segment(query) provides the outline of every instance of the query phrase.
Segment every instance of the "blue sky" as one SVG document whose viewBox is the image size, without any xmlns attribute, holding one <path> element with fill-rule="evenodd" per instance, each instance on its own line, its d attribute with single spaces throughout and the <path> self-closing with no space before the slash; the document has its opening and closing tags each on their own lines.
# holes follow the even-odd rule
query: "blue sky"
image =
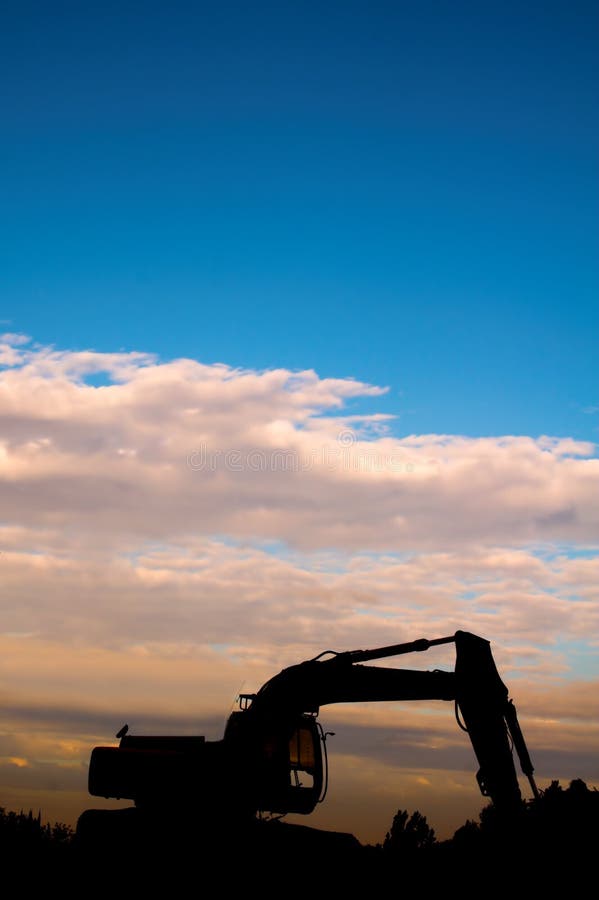
<svg viewBox="0 0 599 900">
<path fill-rule="evenodd" d="M 391 387 L 376 409 L 398 415 L 395 433 L 545 434 L 596 440 L 597 255 L 597 6 L 593 3 L 118 3 L 22 3 L 3 9 L 0 33 L 2 113 L 0 142 L 1 326 L 69 349 L 140 350 L 246 367 L 315 368 L 322 377 L 350 377 Z"/>
</svg>

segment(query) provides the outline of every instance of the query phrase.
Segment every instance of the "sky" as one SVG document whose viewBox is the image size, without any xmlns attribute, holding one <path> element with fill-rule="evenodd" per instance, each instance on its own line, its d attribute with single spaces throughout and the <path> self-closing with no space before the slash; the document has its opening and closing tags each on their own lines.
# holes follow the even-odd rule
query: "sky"
<svg viewBox="0 0 599 900">
<path fill-rule="evenodd" d="M 598 264 L 597 5 L 583 2 L 135 3 L 18 3 L 0 12 L 0 645 L 0 807 L 41 809 L 45 817 L 73 822 L 87 805 L 86 770 L 91 746 L 109 742 L 125 720 L 133 731 L 202 733 L 217 739 L 240 690 L 253 690 L 281 668 L 327 649 L 356 649 L 469 630 L 488 638 L 517 705 L 541 784 L 580 777 L 597 786 L 598 508 L 597 414 Z M 321 717 L 332 730 L 330 795 L 310 823 L 381 841 L 398 808 L 419 809 L 443 836 L 481 809 L 471 751 L 447 709 L 425 704 L 357 704 L 325 708 Z M 451 650 L 441 647 L 413 665 L 452 668 Z"/>
</svg>

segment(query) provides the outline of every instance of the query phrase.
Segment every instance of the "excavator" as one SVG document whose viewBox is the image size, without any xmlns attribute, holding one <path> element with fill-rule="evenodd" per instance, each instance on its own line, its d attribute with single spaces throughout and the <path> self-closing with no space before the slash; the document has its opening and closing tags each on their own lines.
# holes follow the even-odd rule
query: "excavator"
<svg viewBox="0 0 599 900">
<path fill-rule="evenodd" d="M 153 821 L 175 820 L 192 810 L 205 821 L 243 823 L 271 814 L 278 817 L 289 813 L 310 814 L 325 797 L 328 778 L 326 735 L 318 720 L 320 707 L 328 704 L 369 701 L 443 700 L 454 704 L 458 724 L 469 736 L 479 767 L 477 778 L 482 795 L 490 798 L 499 816 L 512 822 L 524 806 L 513 758 L 514 748 L 534 796 L 538 796 L 532 764 L 513 704 L 496 668 L 489 641 L 462 630 L 450 636 L 429 640 L 425 639 L 368 650 L 326 651 L 309 660 L 282 670 L 253 694 L 240 694 L 239 708 L 230 715 L 222 739 L 211 742 L 200 736 L 143 736 L 129 734 L 125 725 L 117 735 L 119 746 L 96 747 L 92 752 L 89 770 L 89 790 L 92 795 L 107 798 L 131 799 L 139 815 L 153 816 Z M 369 662 L 450 643 L 456 644 L 455 671 L 427 671 L 364 665 Z M 94 815 L 106 818 L 107 811 L 89 810 L 81 816 L 78 830 L 83 834 L 95 834 Z"/>
</svg>

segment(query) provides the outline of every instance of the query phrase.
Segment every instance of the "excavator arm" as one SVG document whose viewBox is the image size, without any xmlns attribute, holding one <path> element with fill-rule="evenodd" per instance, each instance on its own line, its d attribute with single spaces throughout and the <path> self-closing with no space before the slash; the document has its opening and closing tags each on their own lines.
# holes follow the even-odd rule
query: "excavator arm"
<svg viewBox="0 0 599 900">
<path fill-rule="evenodd" d="M 455 701 L 458 722 L 468 734 L 480 767 L 477 778 L 482 794 L 490 797 L 498 810 L 510 814 L 521 806 L 521 794 L 512 754 L 512 745 L 517 749 L 523 771 L 527 776 L 536 795 L 532 764 L 519 726 L 515 708 L 497 671 L 488 641 L 467 632 L 458 631 L 452 637 L 418 641 L 371 650 L 321 655 L 315 659 L 285 669 L 269 681 L 254 695 L 245 695 L 246 709 L 234 730 L 236 742 L 243 732 L 260 740 L 259 736 L 268 735 L 273 747 L 273 735 L 278 735 L 281 747 L 298 743 L 298 721 L 308 730 L 310 716 L 316 716 L 321 706 L 334 703 L 368 701 L 440 700 Z M 368 661 L 427 649 L 432 646 L 452 642 L 456 647 L 455 672 L 407 670 L 364 665 Z M 280 790 L 283 804 L 276 802 L 277 792 L 272 785 L 275 770 L 274 751 L 266 754 L 267 761 L 261 782 L 272 786 L 263 790 L 275 810 L 292 803 L 293 788 Z M 315 807 L 317 783 L 311 793 L 304 791 L 305 798 L 300 805 Z"/>
</svg>

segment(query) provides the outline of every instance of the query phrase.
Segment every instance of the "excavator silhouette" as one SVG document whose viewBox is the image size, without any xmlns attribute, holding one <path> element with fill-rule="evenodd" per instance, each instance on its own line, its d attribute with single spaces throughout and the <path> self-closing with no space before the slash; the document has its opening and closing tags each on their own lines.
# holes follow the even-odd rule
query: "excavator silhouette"
<svg viewBox="0 0 599 900">
<path fill-rule="evenodd" d="M 317 719 L 321 705 L 344 702 L 426 700 L 454 701 L 457 722 L 468 734 L 480 767 L 476 777 L 482 794 L 490 798 L 499 816 L 511 822 L 524 807 L 513 758 L 514 747 L 535 798 L 538 794 L 531 761 L 517 718 L 516 710 L 498 673 L 488 640 L 459 630 L 454 635 L 432 640 L 423 639 L 376 649 L 343 652 L 325 651 L 315 658 L 284 669 L 268 681 L 256 694 L 240 694 L 238 710 L 230 714 L 222 740 L 208 741 L 199 736 L 131 736 L 126 725 L 118 734 L 120 745 L 93 749 L 89 769 L 89 791 L 93 796 L 134 800 L 136 815 L 171 821 L 191 811 L 200 819 L 240 824 L 255 819 L 257 814 L 311 813 L 327 792 L 326 735 Z M 455 671 L 420 671 L 363 665 L 370 661 L 426 649 L 451 642 L 456 644 Z M 124 811 L 88 810 L 80 817 L 78 832 L 93 840 L 98 819 L 106 830 L 107 816 Z"/>
</svg>

